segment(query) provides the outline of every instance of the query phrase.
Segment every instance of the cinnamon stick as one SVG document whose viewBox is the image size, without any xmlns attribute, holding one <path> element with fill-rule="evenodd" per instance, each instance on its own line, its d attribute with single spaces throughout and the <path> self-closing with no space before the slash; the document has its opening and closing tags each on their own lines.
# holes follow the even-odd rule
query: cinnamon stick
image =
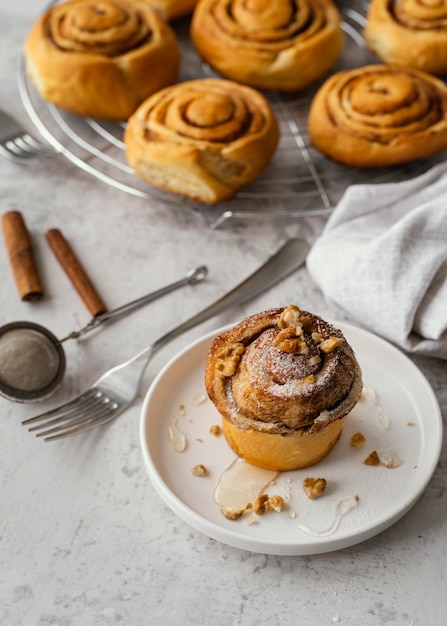
<svg viewBox="0 0 447 626">
<path fill-rule="evenodd" d="M 75 255 L 69 243 L 68 243 L 59 229 L 49 229 L 45 234 L 48 243 L 65 272 L 93 317 L 101 313 L 106 311 L 106 307 L 96 290 L 81 264 Z"/>
<path fill-rule="evenodd" d="M 16 284 L 20 297 L 24 301 L 36 301 L 42 298 L 43 294 L 43 288 L 38 273 L 33 252 L 31 239 L 22 214 L 18 211 L 13 210 L 5 213 L 2 217 L 2 226 L 5 242 Z"/>
</svg>

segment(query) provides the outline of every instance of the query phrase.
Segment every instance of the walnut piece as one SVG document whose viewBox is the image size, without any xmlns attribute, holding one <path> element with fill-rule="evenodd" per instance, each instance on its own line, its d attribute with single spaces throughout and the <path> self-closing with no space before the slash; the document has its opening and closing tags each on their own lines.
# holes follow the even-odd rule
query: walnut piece
<svg viewBox="0 0 447 626">
<path fill-rule="evenodd" d="M 290 353 L 308 354 L 309 350 L 305 342 L 301 339 L 302 331 L 301 327 L 288 327 L 281 330 L 277 336 L 275 342 L 276 344 L 282 351 Z"/>
<path fill-rule="evenodd" d="M 321 357 L 318 355 L 314 355 L 309 358 L 308 364 L 311 366 L 319 364 L 321 361 Z"/>
<path fill-rule="evenodd" d="M 351 436 L 351 438 L 350 445 L 355 448 L 359 448 L 363 446 L 365 444 L 366 440 L 365 436 L 362 433 L 358 432 Z"/>
<path fill-rule="evenodd" d="M 295 305 L 290 305 L 283 310 L 281 314 L 277 325 L 280 329 L 284 329 L 288 327 L 296 327 L 300 324 L 300 320 L 301 316 L 299 308 Z"/>
<path fill-rule="evenodd" d="M 319 345 L 320 350 L 326 354 L 331 353 L 342 343 L 343 343 L 344 339 L 340 337 L 339 337 L 332 336 L 327 339 L 323 340 Z"/>
<path fill-rule="evenodd" d="M 318 344 L 322 342 L 323 341 L 323 337 L 321 333 L 317 332 L 312 332 L 311 335 L 313 341 Z"/>
<path fill-rule="evenodd" d="M 323 493 L 326 487 L 326 480 L 323 478 L 318 478 L 308 477 L 303 480 L 303 488 L 306 495 L 309 499 L 313 500 L 319 498 Z"/>
<path fill-rule="evenodd" d="M 314 322 L 310 316 L 306 316 L 302 315 L 300 317 L 300 322 L 303 329 L 310 333 L 314 331 Z"/>
<path fill-rule="evenodd" d="M 266 512 L 268 508 L 268 498 L 269 498 L 268 494 L 263 494 L 257 498 L 254 505 L 254 510 L 257 515 L 260 515 Z"/>
<path fill-rule="evenodd" d="M 230 520 L 234 520 L 238 519 L 244 514 L 246 509 L 245 508 L 233 507 L 222 507 L 220 510 L 224 517 Z"/>
<path fill-rule="evenodd" d="M 314 374 L 310 374 L 301 381 L 302 384 L 312 384 L 316 382 L 316 377 Z"/>
<path fill-rule="evenodd" d="M 377 467 L 377 466 L 381 465 L 381 462 L 379 456 L 378 457 L 377 451 L 374 450 L 367 456 L 363 462 L 365 465 Z"/>
<path fill-rule="evenodd" d="M 208 475 L 208 471 L 204 465 L 202 464 L 196 464 L 191 470 L 191 472 L 194 476 L 203 477 Z"/>
<path fill-rule="evenodd" d="M 223 376 L 228 377 L 233 376 L 241 357 L 245 350 L 244 344 L 237 342 L 228 347 L 224 348 L 221 352 L 217 354 L 217 361 L 216 368 Z"/>
<path fill-rule="evenodd" d="M 375 467 L 381 465 L 389 469 L 400 467 L 401 461 L 397 458 L 388 453 L 382 453 L 379 457 L 379 454 L 374 450 L 364 461 L 365 465 L 373 466 Z"/>
<path fill-rule="evenodd" d="M 256 500 L 254 504 L 248 503 L 245 508 L 235 507 L 236 506 L 222 507 L 220 510 L 224 517 L 230 520 L 234 520 L 238 519 L 247 513 L 253 512 L 260 516 L 268 511 L 281 512 L 285 506 L 285 501 L 280 495 L 274 495 L 270 496 L 267 494 L 261 494 Z M 250 523 L 254 523 L 253 519 Z"/>
<path fill-rule="evenodd" d="M 285 501 L 281 496 L 277 495 L 270 496 L 267 494 L 261 494 L 256 500 L 254 506 L 254 511 L 257 515 L 261 515 L 265 513 L 270 510 L 277 512 L 281 512 L 285 505 Z"/>
<path fill-rule="evenodd" d="M 269 509 L 274 511 L 276 512 L 280 512 L 284 509 L 285 503 L 284 499 L 280 496 L 278 495 L 274 495 L 269 497 Z"/>
</svg>

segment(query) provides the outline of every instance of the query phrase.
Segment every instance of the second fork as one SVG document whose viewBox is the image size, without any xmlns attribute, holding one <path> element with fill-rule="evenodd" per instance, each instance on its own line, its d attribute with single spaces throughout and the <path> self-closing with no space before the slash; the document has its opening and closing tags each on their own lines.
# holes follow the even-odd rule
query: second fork
<svg viewBox="0 0 447 626">
<path fill-rule="evenodd" d="M 25 162 L 36 157 L 48 157 L 58 155 L 57 151 L 49 145 L 37 140 L 23 128 L 21 127 L 15 119 L 4 111 L 0 110 L 0 154 L 11 161 L 20 162 Z"/>
</svg>

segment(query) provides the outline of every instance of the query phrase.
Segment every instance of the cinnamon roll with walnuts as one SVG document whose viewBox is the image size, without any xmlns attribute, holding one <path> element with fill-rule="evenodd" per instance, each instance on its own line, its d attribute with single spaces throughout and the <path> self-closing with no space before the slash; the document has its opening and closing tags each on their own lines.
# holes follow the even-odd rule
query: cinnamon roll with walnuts
<svg viewBox="0 0 447 626">
<path fill-rule="evenodd" d="M 275 308 L 250 316 L 215 339 L 208 353 L 205 372 L 205 382 L 208 395 L 223 418 L 223 430 L 229 444 L 238 455 L 254 465 L 279 471 L 296 469 L 316 463 L 327 455 L 339 439 L 347 416 L 359 400 L 362 390 L 361 370 L 353 351 L 341 332 L 319 317 L 292 305 L 286 308 Z"/>
<path fill-rule="evenodd" d="M 239 188 L 251 182 L 261 174 L 275 152 L 279 136 L 279 129 L 276 116 L 265 98 L 255 90 L 223 79 L 197 79 L 166 88 L 147 99 L 129 119 L 124 136 L 128 163 L 139 177 L 154 186 L 191 199 L 212 204 L 231 198 Z"/>
<path fill-rule="evenodd" d="M 414 0 L 372 0 L 368 11 L 364 37 L 366 45 L 378 58 L 387 63 L 398 64 L 417 68 L 426 72 L 441 75 L 447 73 L 447 0 L 428 1 Z"/>
<path fill-rule="evenodd" d="M 344 41 L 339 11 L 331 0 L 276 0 L 269 2 L 262 0 L 199 0 L 193 15 L 191 36 L 197 50 L 204 60 L 217 72 L 223 76 L 257 88 L 290 92 L 306 88 L 326 73 L 333 65 L 343 49 Z"/>
<path fill-rule="evenodd" d="M 78 115 L 113 120 L 127 119 L 143 100 L 154 92 L 172 83 L 177 79 L 181 58 L 180 51 L 174 32 L 155 10 L 143 1 L 109 0 L 71 0 L 63 4 L 52 7 L 33 24 L 25 43 L 25 55 L 27 72 L 41 96 L 56 105 Z"/>
<path fill-rule="evenodd" d="M 351 167 L 370 168 L 400 164 L 436 154 L 447 148 L 447 88 L 443 81 L 417 69 L 383 65 L 371 65 L 357 69 L 344 71 L 331 76 L 317 92 L 311 104 L 308 119 L 308 128 L 311 142 L 320 151 L 334 161 Z"/>
</svg>

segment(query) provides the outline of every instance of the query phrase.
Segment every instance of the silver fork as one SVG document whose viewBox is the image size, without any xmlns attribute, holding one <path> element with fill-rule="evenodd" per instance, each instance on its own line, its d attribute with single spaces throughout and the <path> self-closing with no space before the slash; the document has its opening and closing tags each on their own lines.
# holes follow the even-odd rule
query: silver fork
<svg viewBox="0 0 447 626">
<path fill-rule="evenodd" d="M 85 392 L 59 407 L 23 421 L 22 424 L 30 426 L 29 431 L 42 430 L 35 435 L 47 441 L 68 437 L 104 424 L 118 416 L 132 404 L 138 393 L 143 373 L 152 356 L 168 342 L 201 323 L 219 314 L 231 306 L 238 304 L 269 288 L 301 265 L 304 261 L 309 250 L 307 242 L 299 238 L 289 240 L 257 270 L 232 290 L 209 306 L 171 330 L 129 360 L 111 369 L 103 375 Z"/>
<path fill-rule="evenodd" d="M 10 160 L 17 162 L 22 162 L 37 157 L 47 157 L 56 155 L 57 151 L 49 145 L 39 141 L 32 136 L 17 123 L 15 119 L 0 109 L 0 154 Z"/>
</svg>

